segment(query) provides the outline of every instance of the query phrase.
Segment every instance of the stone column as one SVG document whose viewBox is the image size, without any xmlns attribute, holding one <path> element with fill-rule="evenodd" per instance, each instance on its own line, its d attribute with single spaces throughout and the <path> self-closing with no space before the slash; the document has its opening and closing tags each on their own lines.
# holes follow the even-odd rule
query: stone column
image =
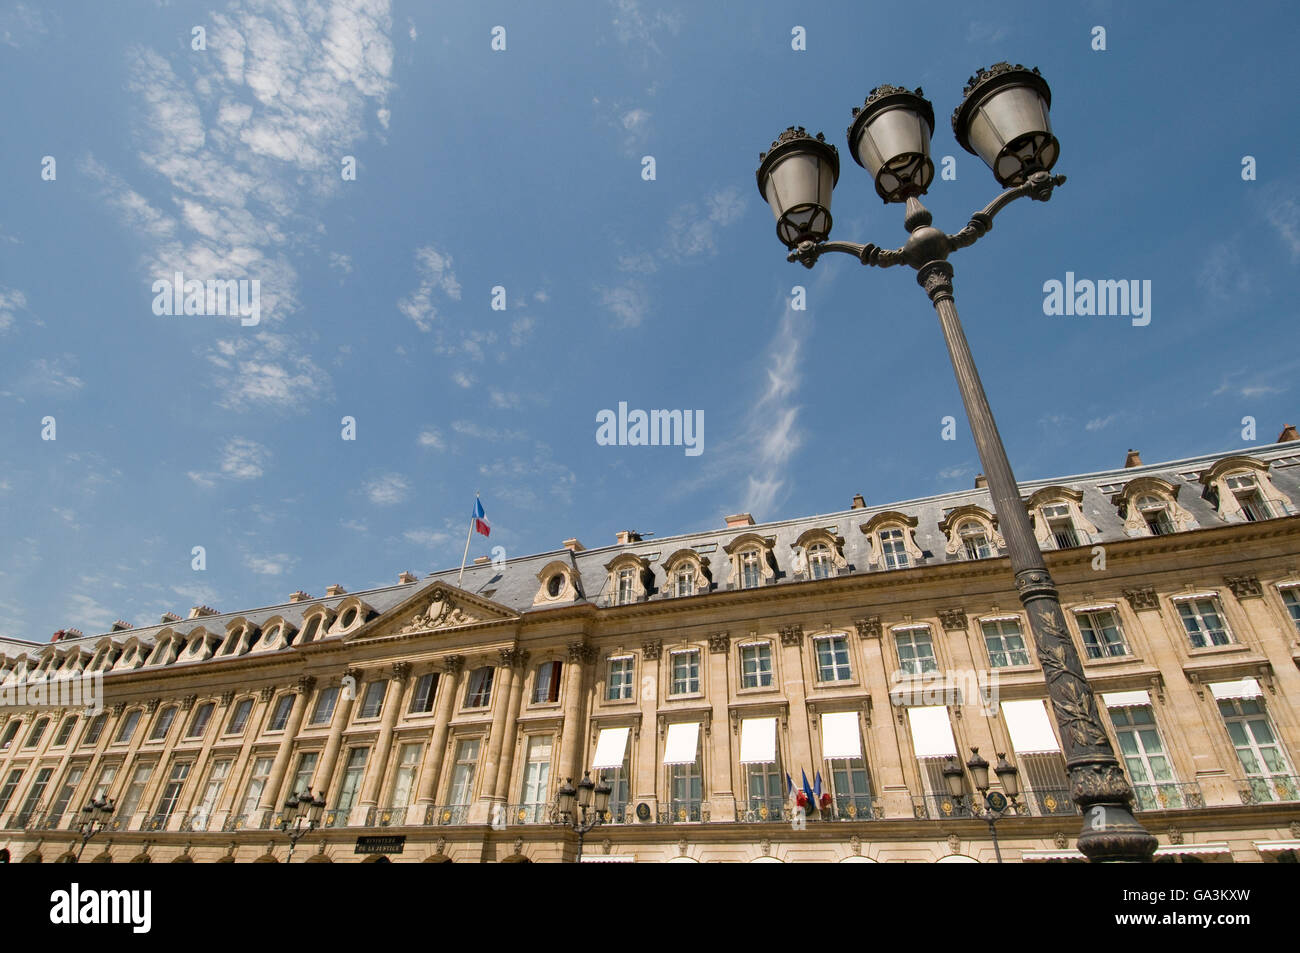
<svg viewBox="0 0 1300 953">
<path fill-rule="evenodd" d="M 479 799 L 474 804 L 467 819 L 469 823 L 485 823 L 491 820 L 491 806 L 494 800 L 497 771 L 500 764 L 504 738 L 504 728 L 516 676 L 515 669 L 507 661 L 511 650 L 501 650 L 501 664 L 496 669 L 497 674 L 494 678 L 492 705 L 493 713 L 488 738 L 486 755 L 482 763 Z"/>
<path fill-rule="evenodd" d="M 565 671 L 565 700 L 563 708 L 564 715 L 559 763 L 559 783 L 562 784 L 571 777 L 575 786 L 582 778 L 581 762 L 585 739 L 586 727 L 584 715 L 585 709 L 583 693 L 584 681 L 584 665 L 595 658 L 595 649 L 584 641 L 576 641 L 568 643 L 568 661 Z"/>
<path fill-rule="evenodd" d="M 200 795 L 205 784 L 211 749 L 216 737 L 216 721 L 217 706 L 214 701 L 213 713 L 204 730 L 201 740 L 201 746 L 196 756 L 188 784 L 177 806 L 177 813 L 187 819 Z M 194 708 L 200 703 L 199 695 L 191 694 L 182 699 L 180 717 L 183 723 L 181 729 L 182 733 L 186 730 Z"/>
<path fill-rule="evenodd" d="M 443 674 L 439 681 L 438 690 L 439 694 L 432 736 L 425 754 L 417 784 L 417 807 L 427 809 L 434 804 L 449 731 L 449 724 L 454 711 L 455 701 L 461 690 L 464 656 L 452 655 L 443 659 Z"/>
<path fill-rule="evenodd" d="M 284 735 L 276 754 L 270 774 L 259 805 L 260 810 L 274 812 L 282 802 L 281 789 L 297 738 L 316 679 L 310 675 L 299 677 L 295 689 L 297 696 L 284 730 Z"/>
<path fill-rule="evenodd" d="M 320 796 L 326 799 L 328 810 L 330 793 L 328 789 L 331 781 L 342 740 L 343 732 L 349 721 L 358 690 L 354 687 L 352 691 L 346 693 L 352 697 L 344 697 L 344 691 L 340 691 L 326 743 L 313 777 L 312 790 L 320 792 Z M 362 673 L 355 669 L 348 669 L 343 673 L 343 678 L 352 677 L 354 686 L 361 686 Z"/>
<path fill-rule="evenodd" d="M 865 665 L 864 684 L 872 698 L 872 714 L 864 751 L 873 789 L 886 818 L 913 818 L 913 805 L 904 770 L 904 761 L 910 757 L 910 750 L 901 736 L 906 729 L 899 724 L 899 714 L 906 715 L 903 708 L 894 706 L 890 694 L 889 672 L 894 669 L 882 637 L 880 616 L 869 616 L 855 620 L 855 626 L 864 648 L 863 656 L 871 660 Z"/>
<path fill-rule="evenodd" d="M 735 820 L 735 808 L 729 706 L 728 660 L 730 656 L 730 635 L 723 631 L 709 636 L 709 696 L 712 706 L 712 727 L 706 743 L 709 749 L 710 763 L 708 800 L 711 804 L 711 820 L 729 822 Z"/>
<path fill-rule="evenodd" d="M 360 796 L 359 807 L 366 809 L 377 806 L 381 787 L 388 762 L 394 728 L 400 714 L 405 698 L 404 690 L 411 667 L 407 661 L 392 662 L 392 675 L 390 691 L 395 697 L 386 699 L 381 725 L 368 765 Z"/>
<path fill-rule="evenodd" d="M 658 748 L 659 737 L 657 715 L 659 677 L 662 655 L 662 640 L 655 640 L 642 643 L 641 685 L 637 687 L 641 720 L 639 728 L 634 728 L 635 752 L 632 762 L 634 773 L 629 792 L 632 805 L 647 801 L 654 817 L 658 815 L 658 782 L 662 772 L 659 765 Z"/>
<path fill-rule="evenodd" d="M 509 702 L 504 729 L 503 753 L 499 763 L 494 789 L 494 802 L 503 803 L 509 802 L 509 784 L 514 763 L 513 753 L 516 745 L 517 722 L 526 682 L 528 652 L 517 650 L 501 650 L 502 665 L 507 665 L 518 670 L 515 676 Z"/>
<path fill-rule="evenodd" d="M 804 634 L 801 625 L 789 625 L 780 630 L 782 693 L 789 703 L 789 746 L 791 763 L 787 768 L 789 774 L 798 784 L 801 769 L 815 769 L 821 752 L 814 752 L 811 734 L 810 717 L 806 702 L 807 694 L 804 667 Z"/>
</svg>

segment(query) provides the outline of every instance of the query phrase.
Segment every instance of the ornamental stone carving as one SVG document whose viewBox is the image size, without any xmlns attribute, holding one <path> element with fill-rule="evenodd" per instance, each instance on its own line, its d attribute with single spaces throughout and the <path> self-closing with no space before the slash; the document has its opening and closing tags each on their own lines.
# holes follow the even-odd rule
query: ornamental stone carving
<svg viewBox="0 0 1300 953">
<path fill-rule="evenodd" d="M 404 661 L 393 662 L 391 667 L 392 673 L 392 679 L 399 682 L 404 682 L 410 674 L 411 668 L 411 663 Z"/>
<path fill-rule="evenodd" d="M 160 698 L 155 697 L 146 701 L 145 706 L 146 712 L 149 714 L 153 714 L 158 708 L 161 702 Z"/>
<path fill-rule="evenodd" d="M 798 646 L 802 644 L 804 636 L 801 624 L 792 624 L 794 625 L 785 626 L 780 629 L 780 638 L 783 646 Z"/>
<path fill-rule="evenodd" d="M 316 682 L 316 677 L 309 675 L 305 675 L 298 678 L 296 684 L 296 691 L 301 694 L 307 695 L 314 689 Z"/>
<path fill-rule="evenodd" d="M 1251 597 L 1259 597 L 1263 596 L 1263 590 L 1257 576 L 1251 575 L 1241 575 L 1239 576 L 1225 576 L 1224 581 L 1236 598 L 1241 599 Z"/>
<path fill-rule="evenodd" d="M 595 659 L 596 653 L 595 648 L 584 641 L 569 642 L 567 646 L 568 654 L 568 661 L 571 663 L 587 663 L 591 662 Z"/>
<path fill-rule="evenodd" d="M 870 616 L 855 621 L 855 625 L 860 638 L 879 638 L 881 634 L 881 622 L 879 616 Z"/>
<path fill-rule="evenodd" d="M 1122 592 L 1133 610 L 1150 610 L 1159 608 L 1158 597 L 1153 587 L 1127 588 Z"/>
<path fill-rule="evenodd" d="M 198 696 L 195 694 L 189 694 L 182 699 L 181 704 L 182 711 L 190 711 L 197 701 Z"/>
<path fill-rule="evenodd" d="M 1068 847 L 1068 838 L 1066 834 L 1062 832 L 1057 832 L 1054 836 L 1053 841 L 1058 850 L 1066 850 Z"/>
<path fill-rule="evenodd" d="M 398 630 L 399 634 L 406 634 L 471 624 L 481 620 L 457 606 L 440 592 L 432 600 L 423 612 L 419 613 L 409 622 Z"/>
<path fill-rule="evenodd" d="M 113 705 L 112 714 L 116 717 L 120 717 L 124 711 L 126 706 L 122 701 Z M 229 693 L 233 696 L 233 693 Z"/>
<path fill-rule="evenodd" d="M 942 626 L 945 631 L 956 631 L 965 630 L 967 626 L 967 618 L 966 614 L 962 608 L 939 610 L 938 615 L 941 622 Z"/>
<path fill-rule="evenodd" d="M 662 640 L 654 640 L 652 641 L 646 641 L 642 643 L 642 649 L 643 655 L 646 660 L 656 660 L 660 659 L 662 652 Z"/>
<path fill-rule="evenodd" d="M 228 690 L 222 693 L 221 700 L 223 707 L 228 707 L 232 703 L 236 693 L 232 690 Z"/>
<path fill-rule="evenodd" d="M 716 654 L 724 654 L 729 651 L 730 643 L 730 637 L 727 632 L 712 634 L 708 638 L 710 652 Z"/>
<path fill-rule="evenodd" d="M 270 685 L 262 687 L 259 692 L 260 699 L 264 704 L 269 702 L 275 694 L 276 689 L 274 685 Z"/>
<path fill-rule="evenodd" d="M 444 672 L 449 675 L 456 675 L 463 671 L 465 660 L 464 655 L 450 655 L 443 658 L 441 661 Z"/>
</svg>

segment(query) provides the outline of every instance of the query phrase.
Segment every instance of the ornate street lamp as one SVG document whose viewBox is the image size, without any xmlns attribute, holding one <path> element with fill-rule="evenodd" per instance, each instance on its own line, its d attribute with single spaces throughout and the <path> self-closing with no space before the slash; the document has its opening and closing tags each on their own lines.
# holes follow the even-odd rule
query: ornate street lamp
<svg viewBox="0 0 1300 953">
<path fill-rule="evenodd" d="M 1131 814 L 1132 791 L 1110 745 L 1059 604 L 1058 593 L 1041 554 L 956 311 L 949 254 L 971 245 L 989 232 L 997 213 L 1019 197 L 1046 202 L 1066 177 L 1051 174 L 1060 152 L 1049 122 L 1050 89 L 1037 70 L 1002 62 L 971 76 L 952 121 L 960 145 L 982 158 L 1006 190 L 953 235 L 932 227 L 932 215 L 920 202 L 933 178 L 928 139 L 934 128 L 932 108 L 919 89 L 877 86 L 856 111 L 847 136 L 853 158 L 871 174 L 878 195 L 887 203 L 906 203 L 903 223 L 910 237 L 902 247 L 889 249 L 872 244 L 829 241 L 831 192 L 838 175 L 838 158 L 820 134 L 815 139 L 800 128 L 788 128 L 762 157 L 757 174 L 758 189 L 776 216 L 778 237 L 791 250 L 786 258 L 812 268 L 827 251 L 851 254 L 863 264 L 881 267 L 909 264 L 935 307 L 1007 548 L 1019 598 L 1025 608 L 1044 671 L 1071 778 L 1073 798 L 1085 817 L 1078 848 L 1092 861 L 1148 861 L 1157 844 Z"/>
<path fill-rule="evenodd" d="M 979 793 L 983 804 L 982 808 L 971 805 L 971 815 L 988 823 L 997 862 L 1003 863 L 996 831 L 996 822 L 1009 812 L 1016 808 L 1016 798 L 1019 792 L 1018 779 L 1018 770 L 1006 760 L 1005 754 L 998 753 L 998 763 L 994 770 L 1005 793 L 989 790 L 989 766 L 987 761 L 980 756 L 976 747 L 971 747 L 972 756 L 965 765 L 970 772 L 974 786 Z M 952 797 L 960 802 L 965 796 L 963 771 L 955 757 L 949 756 L 942 772 Z"/>
<path fill-rule="evenodd" d="M 290 794 L 285 803 L 279 826 L 280 830 L 289 837 L 291 844 L 286 863 L 291 862 L 293 853 L 299 840 L 318 827 L 325 807 L 324 797 L 313 798 L 309 789 L 297 795 Z"/>
<path fill-rule="evenodd" d="M 556 794 L 556 824 L 567 826 L 578 836 L 576 861 L 581 863 L 584 835 L 603 822 L 607 813 L 612 790 L 602 778 L 599 783 L 592 782 L 588 772 L 584 772 L 584 776 L 575 790 L 569 777 Z"/>
<path fill-rule="evenodd" d="M 89 840 L 107 827 L 115 809 L 113 800 L 109 798 L 98 798 L 93 800 L 82 809 L 82 818 L 78 825 L 82 838 L 76 861 L 78 864 Z"/>
</svg>

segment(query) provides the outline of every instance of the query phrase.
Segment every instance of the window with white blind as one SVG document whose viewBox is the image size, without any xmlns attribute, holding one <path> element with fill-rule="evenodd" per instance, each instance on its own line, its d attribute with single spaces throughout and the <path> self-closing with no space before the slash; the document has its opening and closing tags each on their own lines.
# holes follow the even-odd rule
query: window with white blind
<svg viewBox="0 0 1300 953">
<path fill-rule="evenodd" d="M 549 801 L 549 785 L 553 746 L 553 739 L 551 735 L 529 735 L 525 749 L 525 759 L 521 797 L 521 810 L 524 814 L 524 820 L 534 823 L 543 820 L 544 810 Z"/>
<path fill-rule="evenodd" d="M 409 806 L 413 798 L 423 745 L 417 742 L 403 744 L 399 750 L 389 805 L 399 809 Z"/>
<path fill-rule="evenodd" d="M 592 762 L 592 768 L 611 789 L 609 813 L 613 822 L 622 822 L 630 795 L 629 781 L 630 777 L 629 748 L 628 741 L 631 729 L 627 727 L 601 728 Z"/>
<path fill-rule="evenodd" d="M 1119 749 L 1133 788 L 1136 806 L 1143 810 L 1150 810 L 1186 807 L 1156 722 L 1154 711 L 1149 704 L 1110 706 L 1110 696 L 1103 696 L 1115 731 Z"/>
<path fill-rule="evenodd" d="M 1300 800 L 1300 780 L 1294 775 L 1289 758 L 1277 736 L 1254 679 L 1244 679 L 1238 682 L 1210 684 L 1211 689 L 1242 769 L 1245 783 L 1254 803 Z"/>
<path fill-rule="evenodd" d="M 1026 797 L 1036 814 L 1048 815 L 1074 812 L 1070 784 L 1061 748 L 1052 726 L 1044 701 L 1037 699 L 1001 702 L 1003 718 L 1010 736 Z"/>
<path fill-rule="evenodd" d="M 256 811 L 264 789 L 272 768 L 273 760 L 269 755 L 255 759 L 249 776 L 241 806 L 240 813 L 248 815 Z"/>
</svg>

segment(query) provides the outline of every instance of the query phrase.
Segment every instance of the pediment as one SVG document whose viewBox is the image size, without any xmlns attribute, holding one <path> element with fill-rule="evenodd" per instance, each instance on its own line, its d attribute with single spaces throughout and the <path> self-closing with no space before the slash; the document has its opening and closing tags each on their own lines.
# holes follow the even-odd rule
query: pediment
<svg viewBox="0 0 1300 953">
<path fill-rule="evenodd" d="M 417 634 L 464 628 L 479 625 L 517 620 L 519 615 L 504 605 L 445 584 L 439 583 L 414 595 L 403 603 L 365 624 L 348 637 L 348 641 L 389 636 Z"/>
</svg>

